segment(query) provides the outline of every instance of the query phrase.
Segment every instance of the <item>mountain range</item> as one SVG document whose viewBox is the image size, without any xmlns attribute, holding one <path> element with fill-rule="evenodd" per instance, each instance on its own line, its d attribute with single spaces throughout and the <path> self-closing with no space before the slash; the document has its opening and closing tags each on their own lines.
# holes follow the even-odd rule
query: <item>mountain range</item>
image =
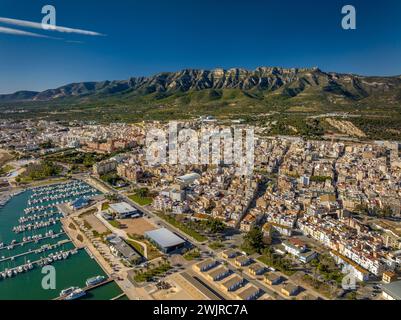
<svg viewBox="0 0 401 320">
<path fill-rule="evenodd" d="M 78 101 L 94 101 L 107 98 L 115 98 L 128 101 L 140 97 L 148 97 L 153 100 L 173 99 L 177 98 L 181 99 L 186 96 L 197 99 L 196 94 L 203 93 L 202 101 L 214 101 L 224 98 L 225 91 L 235 92 L 233 99 L 240 98 L 254 99 L 260 101 L 267 101 L 272 98 L 281 98 L 288 99 L 305 97 L 311 101 L 315 100 L 331 103 L 371 102 L 401 105 L 401 76 L 390 77 L 370 76 L 364 76 L 323 71 L 318 68 L 296 68 L 260 67 L 251 71 L 242 68 L 205 70 L 187 69 L 177 72 L 166 72 L 147 77 L 135 77 L 125 80 L 73 83 L 54 89 L 49 89 L 41 92 L 27 91 L 19 91 L 15 93 L 0 95 L 0 103 L 34 102 L 71 100 Z"/>
</svg>

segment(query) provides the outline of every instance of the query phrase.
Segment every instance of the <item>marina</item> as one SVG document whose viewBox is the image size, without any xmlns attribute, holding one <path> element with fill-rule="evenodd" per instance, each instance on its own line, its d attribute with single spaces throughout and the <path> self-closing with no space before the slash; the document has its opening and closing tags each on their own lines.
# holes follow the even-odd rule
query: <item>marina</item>
<svg viewBox="0 0 401 320">
<path fill-rule="evenodd" d="M 86 251 L 76 248 L 73 243 L 64 232 L 60 219 L 64 216 L 58 209 L 59 204 L 72 202 L 80 198 L 89 199 L 94 196 L 99 195 L 99 191 L 81 181 L 74 181 L 66 183 L 27 190 L 12 197 L 4 206 L 0 207 L 0 299 L 26 299 L 45 300 L 58 298 L 61 289 L 72 287 L 87 289 L 84 295 L 77 291 L 73 299 L 95 299 L 108 300 L 122 294 L 121 290 L 115 282 L 109 279 L 97 262 Z M 41 272 L 42 267 L 46 265 L 54 266 L 57 273 L 56 280 L 57 286 L 56 290 L 43 290 L 41 283 L 44 276 Z"/>
</svg>

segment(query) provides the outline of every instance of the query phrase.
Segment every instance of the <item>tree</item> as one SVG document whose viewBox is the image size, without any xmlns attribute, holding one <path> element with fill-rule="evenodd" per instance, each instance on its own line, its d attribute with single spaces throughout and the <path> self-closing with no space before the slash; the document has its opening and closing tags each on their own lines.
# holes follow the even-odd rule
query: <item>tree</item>
<svg viewBox="0 0 401 320">
<path fill-rule="evenodd" d="M 257 227 L 253 227 L 244 238 L 244 244 L 245 246 L 253 251 L 260 253 L 264 247 L 263 238 L 264 237 L 261 228 Z"/>
<path fill-rule="evenodd" d="M 55 145 L 51 142 L 53 141 L 48 140 L 47 141 L 40 144 L 38 145 L 43 149 L 50 149 L 55 147 Z"/>
<path fill-rule="evenodd" d="M 225 230 L 225 226 L 223 222 L 216 219 L 214 219 L 210 218 L 201 222 L 202 227 L 206 229 L 211 233 L 215 233 L 214 234 L 223 232 Z"/>
<path fill-rule="evenodd" d="M 118 195 L 111 193 L 106 195 L 105 194 L 105 198 L 110 201 L 118 201 L 119 198 Z"/>
<path fill-rule="evenodd" d="M 370 211 L 368 206 L 365 204 L 358 204 L 357 206 L 356 204 L 354 211 L 360 213 L 358 214 L 366 215 L 370 215 Z"/>
<path fill-rule="evenodd" d="M 141 188 L 137 190 L 137 193 L 139 197 L 143 198 L 148 197 L 149 193 L 149 189 L 147 188 Z"/>
</svg>

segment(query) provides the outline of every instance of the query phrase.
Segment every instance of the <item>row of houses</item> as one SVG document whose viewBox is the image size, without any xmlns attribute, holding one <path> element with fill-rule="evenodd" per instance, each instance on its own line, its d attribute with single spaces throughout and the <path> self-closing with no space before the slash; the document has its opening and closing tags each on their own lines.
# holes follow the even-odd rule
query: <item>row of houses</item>
<svg viewBox="0 0 401 320">
<path fill-rule="evenodd" d="M 193 266 L 194 270 L 206 278 L 210 282 L 217 286 L 221 290 L 225 293 L 229 293 L 233 295 L 238 299 L 243 300 L 255 300 L 259 298 L 264 293 L 261 289 L 252 284 L 249 284 L 243 277 L 232 271 L 228 268 L 220 264 L 217 260 L 212 259 L 208 259 L 205 261 L 203 261 Z"/>
</svg>

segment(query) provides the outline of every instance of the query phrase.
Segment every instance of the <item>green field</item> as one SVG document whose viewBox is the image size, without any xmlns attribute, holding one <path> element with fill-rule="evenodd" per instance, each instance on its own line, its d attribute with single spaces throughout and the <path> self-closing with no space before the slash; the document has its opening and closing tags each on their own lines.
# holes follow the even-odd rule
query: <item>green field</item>
<svg viewBox="0 0 401 320">
<path fill-rule="evenodd" d="M 8 174 L 9 173 L 14 170 L 16 169 L 12 166 L 10 165 L 6 165 L 1 168 L 0 169 L 0 175 Z"/>
<path fill-rule="evenodd" d="M 153 200 L 151 197 L 142 197 L 137 194 L 132 194 L 134 195 L 129 195 L 128 198 L 140 205 L 142 206 L 146 206 L 152 204 Z"/>
<path fill-rule="evenodd" d="M 193 238 L 197 241 L 199 242 L 203 242 L 207 240 L 207 237 L 204 236 L 195 230 L 184 224 L 178 221 L 171 216 L 161 213 L 157 213 L 157 215 L 172 225 L 180 230 Z"/>
</svg>

